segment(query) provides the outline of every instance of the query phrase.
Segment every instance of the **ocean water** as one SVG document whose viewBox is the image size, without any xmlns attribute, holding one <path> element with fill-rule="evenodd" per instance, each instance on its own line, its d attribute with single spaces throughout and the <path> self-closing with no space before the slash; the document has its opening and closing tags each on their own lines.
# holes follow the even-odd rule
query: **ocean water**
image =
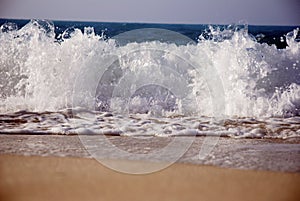
<svg viewBox="0 0 300 201">
<path fill-rule="evenodd" d="M 0 19 L 0 133 L 55 134 L 76 134 L 93 135 L 97 134 L 129 136 L 216 136 L 238 138 L 300 138 L 300 46 L 299 27 L 275 26 L 254 26 L 241 24 L 223 25 L 189 25 L 83 22 L 50 21 L 44 20 L 18 20 Z"/>
</svg>

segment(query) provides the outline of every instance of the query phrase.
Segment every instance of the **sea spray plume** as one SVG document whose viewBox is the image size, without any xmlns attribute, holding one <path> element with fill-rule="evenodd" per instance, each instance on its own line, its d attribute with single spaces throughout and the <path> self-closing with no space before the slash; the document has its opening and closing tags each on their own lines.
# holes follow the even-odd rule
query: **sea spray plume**
<svg viewBox="0 0 300 201">
<path fill-rule="evenodd" d="M 52 23 L 46 21 L 32 20 L 28 24 L 12 33 L 1 33 L 1 43 L 3 47 L 1 50 L 1 71 L 2 81 L 9 84 L 2 85 L 1 96 L 3 99 L 1 110 L 16 110 L 25 109 L 39 111 L 49 110 L 54 111 L 68 107 L 72 105 L 71 97 L 74 83 L 79 69 L 89 60 L 89 56 L 98 52 L 102 52 L 106 45 L 111 45 L 102 41 L 100 36 L 92 35 L 93 30 L 83 33 L 79 29 L 75 29 L 74 33 L 70 39 L 66 40 L 62 43 L 58 43 L 55 37 L 54 28 Z"/>
<path fill-rule="evenodd" d="M 1 111 L 16 111 L 25 109 L 39 111 L 49 110 L 54 111 L 72 106 L 73 102 L 72 97 L 74 83 L 82 68 L 90 69 L 99 65 L 98 57 L 107 58 L 114 52 L 118 52 L 122 55 L 135 50 L 130 48 L 139 48 L 139 44 L 133 42 L 124 47 L 119 47 L 114 40 L 104 39 L 104 35 L 97 35 L 91 28 L 82 31 L 73 27 L 66 31 L 60 39 L 55 34 L 53 23 L 47 21 L 33 20 L 18 30 L 16 25 L 7 23 L 1 26 L 0 39 L 1 48 L 0 53 L 1 75 L 0 84 Z M 225 28 L 211 27 L 207 33 L 201 36 L 197 44 L 193 44 L 178 46 L 170 43 L 165 44 L 153 41 L 146 44 L 152 48 L 161 48 L 176 53 L 179 57 L 191 61 L 192 57 L 196 63 L 201 61 L 203 69 L 208 69 L 212 66 L 222 79 L 226 98 L 226 109 L 223 115 L 232 116 L 251 116 L 256 117 L 263 116 L 298 115 L 294 112 L 298 107 L 297 98 L 292 104 L 283 102 L 287 99 L 278 98 L 285 92 L 289 90 L 291 84 L 299 85 L 299 34 L 297 29 L 289 33 L 285 36 L 288 46 L 284 49 L 277 49 L 275 45 L 262 44 L 257 42 L 245 29 L 232 26 Z M 189 105 L 184 102 L 185 107 L 190 109 L 184 111 L 193 111 L 194 115 L 200 115 L 211 116 L 213 110 L 210 105 L 203 79 L 193 76 L 193 70 L 188 72 L 192 78 L 190 84 L 192 89 L 190 95 L 192 100 Z M 89 106 L 89 101 L 96 102 L 94 92 L 85 91 L 76 101 Z M 285 93 L 295 97 L 296 94 Z M 290 113 L 286 108 L 292 108 Z M 142 60 L 148 59 L 141 56 Z M 275 93 L 277 98 L 272 98 Z M 83 84 L 89 85 L 89 81 Z M 289 107 L 285 107 L 286 103 Z"/>
<path fill-rule="evenodd" d="M 0 61 L 1 70 L 0 73 L 0 90 L 1 92 L 0 97 L 3 101 L 4 100 L 9 96 L 12 94 L 16 94 L 19 90 L 14 88 L 17 84 L 19 80 L 19 73 L 20 69 L 19 64 L 20 60 L 23 60 L 24 58 L 21 59 L 16 48 L 12 48 L 10 43 L 15 39 L 16 33 L 19 27 L 15 24 L 9 22 L 2 25 L 1 24 L 0 31 L 1 50 Z"/>
<path fill-rule="evenodd" d="M 300 42 L 299 44 L 300 40 L 299 28 L 296 29 L 286 34 L 286 39 L 288 46 L 287 50 L 288 49 L 290 50 L 292 54 L 296 54 L 298 53 L 299 55 Z"/>
<path fill-rule="evenodd" d="M 247 32 L 247 30 L 241 29 L 235 31 L 224 29 L 210 27 L 209 30 L 199 37 L 199 41 L 198 45 L 200 49 L 206 52 L 224 82 L 223 82 L 226 98 L 226 110 L 225 114 L 229 116 L 265 116 L 284 115 L 285 112 L 283 99 L 276 99 L 277 106 L 276 108 L 269 106 L 274 103 L 273 97 L 276 88 L 280 88 L 288 90 L 290 84 L 294 84 L 299 85 L 300 75 L 297 65 L 299 61 L 299 42 L 295 41 L 296 34 L 296 30 L 288 35 L 294 36 L 287 39 L 289 45 L 286 49 L 280 50 L 275 47 L 275 45 L 270 46 L 266 44 L 260 44 L 251 36 Z"/>
<path fill-rule="evenodd" d="M 9 22 L 2 24 L 0 27 L 0 32 L 5 33 L 14 31 L 18 30 L 18 28 L 17 24 L 10 22 Z"/>
</svg>

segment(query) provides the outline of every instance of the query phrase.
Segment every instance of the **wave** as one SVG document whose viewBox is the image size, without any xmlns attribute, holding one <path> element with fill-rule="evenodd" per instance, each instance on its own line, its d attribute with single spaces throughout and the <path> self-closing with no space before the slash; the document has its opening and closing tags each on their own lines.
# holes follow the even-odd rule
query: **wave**
<svg viewBox="0 0 300 201">
<path fill-rule="evenodd" d="M 72 28 L 65 30 L 59 37 L 55 37 L 55 27 L 52 22 L 40 20 L 32 20 L 19 30 L 14 23 L 2 24 L 0 32 L 0 72 L 0 113 L 24 110 L 40 112 L 45 111 L 57 111 L 67 108 L 83 107 L 93 110 L 124 112 L 141 113 L 149 112 L 162 115 L 176 114 L 189 115 L 212 116 L 220 114 L 227 116 L 248 117 L 267 116 L 300 116 L 300 43 L 296 40 L 299 29 L 294 30 L 284 36 L 288 45 L 285 49 L 277 49 L 275 45 L 261 44 L 247 32 L 247 28 L 222 30 L 212 26 L 205 34 L 200 35 L 197 43 L 188 41 L 184 45 L 170 32 L 171 42 L 163 40 L 137 40 L 142 36 L 148 38 L 149 33 L 142 32 L 131 34 L 132 39 L 122 45 L 117 37 L 109 39 L 104 34 L 96 35 L 92 27 L 87 27 L 83 30 Z"/>
</svg>

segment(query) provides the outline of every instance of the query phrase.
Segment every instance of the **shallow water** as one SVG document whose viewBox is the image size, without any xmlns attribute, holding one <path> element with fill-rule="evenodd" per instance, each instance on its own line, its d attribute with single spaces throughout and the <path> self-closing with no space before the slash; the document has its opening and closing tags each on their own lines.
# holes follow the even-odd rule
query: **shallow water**
<svg viewBox="0 0 300 201">
<path fill-rule="evenodd" d="M 299 162 L 300 151 L 299 138 L 290 138 L 285 140 L 279 139 L 245 139 L 221 138 L 211 153 L 210 152 L 204 160 L 199 158 L 199 151 L 204 142 L 205 137 L 196 137 L 190 147 L 182 157 L 178 158 L 177 162 L 182 163 L 190 163 L 195 164 L 210 165 L 228 168 L 260 170 L 291 172 L 300 172 L 300 160 Z M 59 157 L 72 157 L 93 158 L 77 135 L 26 135 L 22 134 L 6 135 L 2 134 L 0 137 L 0 154 L 10 154 L 30 156 Z M 170 138 L 148 138 L 138 139 L 133 137 L 107 136 L 107 139 L 118 148 L 131 153 L 135 153 L 135 156 L 129 157 L 112 152 L 108 154 L 99 156 L 99 158 L 107 158 L 121 160 L 142 160 L 144 155 L 164 147 L 174 139 Z M 157 156 L 158 157 L 148 157 L 148 161 L 164 162 L 171 159 Z M 86 136 L 91 140 L 99 140 L 98 136 L 92 135 Z M 179 138 L 184 140 L 184 136 Z"/>
</svg>

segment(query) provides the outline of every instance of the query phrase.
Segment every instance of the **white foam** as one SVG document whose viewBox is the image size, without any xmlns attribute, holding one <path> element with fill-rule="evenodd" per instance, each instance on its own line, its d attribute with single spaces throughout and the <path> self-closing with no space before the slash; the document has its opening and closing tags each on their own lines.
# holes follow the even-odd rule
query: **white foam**
<svg viewBox="0 0 300 201">
<path fill-rule="evenodd" d="M 86 28 L 84 32 L 76 29 L 63 40 L 59 42 L 55 39 L 54 26 L 46 21 L 32 21 L 20 29 L 12 28 L 0 33 L 0 64 L 1 72 L 0 77 L 1 101 L 0 108 L 1 112 L 24 110 L 37 111 L 57 111 L 61 109 L 78 106 L 94 106 L 96 85 L 99 81 L 98 72 L 106 70 L 107 66 L 102 65 L 106 57 L 112 54 L 119 55 L 125 55 L 131 52 L 130 57 L 124 57 L 120 62 L 141 80 L 152 79 L 168 86 L 174 82 L 174 74 L 168 78 L 160 71 L 155 73 L 152 69 L 148 71 L 143 66 L 152 65 L 160 69 L 163 63 L 167 61 L 169 65 L 182 65 L 176 63 L 181 58 L 195 66 L 200 67 L 199 71 L 189 70 L 188 75 L 190 79 L 187 88 L 188 95 L 183 99 L 177 101 L 177 109 L 176 114 L 191 115 L 213 116 L 215 108 L 211 91 L 207 83 L 209 79 L 217 74 L 221 80 L 224 92 L 225 108 L 223 116 L 257 116 L 290 116 L 299 115 L 300 103 L 299 67 L 300 49 L 299 42 L 295 41 L 298 29 L 286 35 L 288 45 L 286 49 L 279 50 L 273 45 L 261 44 L 256 41 L 243 30 L 232 32 L 228 31 L 212 30 L 212 40 L 205 40 L 200 37 L 198 43 L 184 46 L 157 42 L 131 43 L 121 47 L 117 46 L 114 40 L 104 40 L 104 36 L 95 35 L 93 28 Z M 126 104 L 119 99 L 112 100 L 116 110 Z M 158 56 L 143 50 L 164 50 Z M 80 83 L 80 87 L 74 97 L 74 87 Z M 142 102 L 136 101 L 135 108 L 143 107 Z M 166 116 L 171 114 L 162 112 L 158 115 Z M 161 111 L 160 107 L 155 111 Z"/>
<path fill-rule="evenodd" d="M 68 135 L 72 134 L 81 135 L 108 135 L 135 136 L 140 138 L 157 136 L 161 137 L 188 136 L 217 136 L 239 138 L 280 138 L 284 139 L 298 137 L 300 136 L 300 130 L 299 117 L 281 118 L 236 118 L 226 119 L 219 122 L 215 121 L 211 118 L 205 117 L 157 117 L 147 114 L 130 114 L 129 116 L 106 113 L 99 112 L 94 114 L 90 113 L 91 116 L 87 118 L 86 111 L 77 109 L 74 113 L 74 115 L 70 115 L 67 110 L 57 112 L 35 113 L 23 111 L 22 112 L 0 115 L 0 133 L 20 133 L 43 134 L 61 134 Z M 86 118 L 79 118 L 79 116 L 84 117 Z"/>
</svg>

